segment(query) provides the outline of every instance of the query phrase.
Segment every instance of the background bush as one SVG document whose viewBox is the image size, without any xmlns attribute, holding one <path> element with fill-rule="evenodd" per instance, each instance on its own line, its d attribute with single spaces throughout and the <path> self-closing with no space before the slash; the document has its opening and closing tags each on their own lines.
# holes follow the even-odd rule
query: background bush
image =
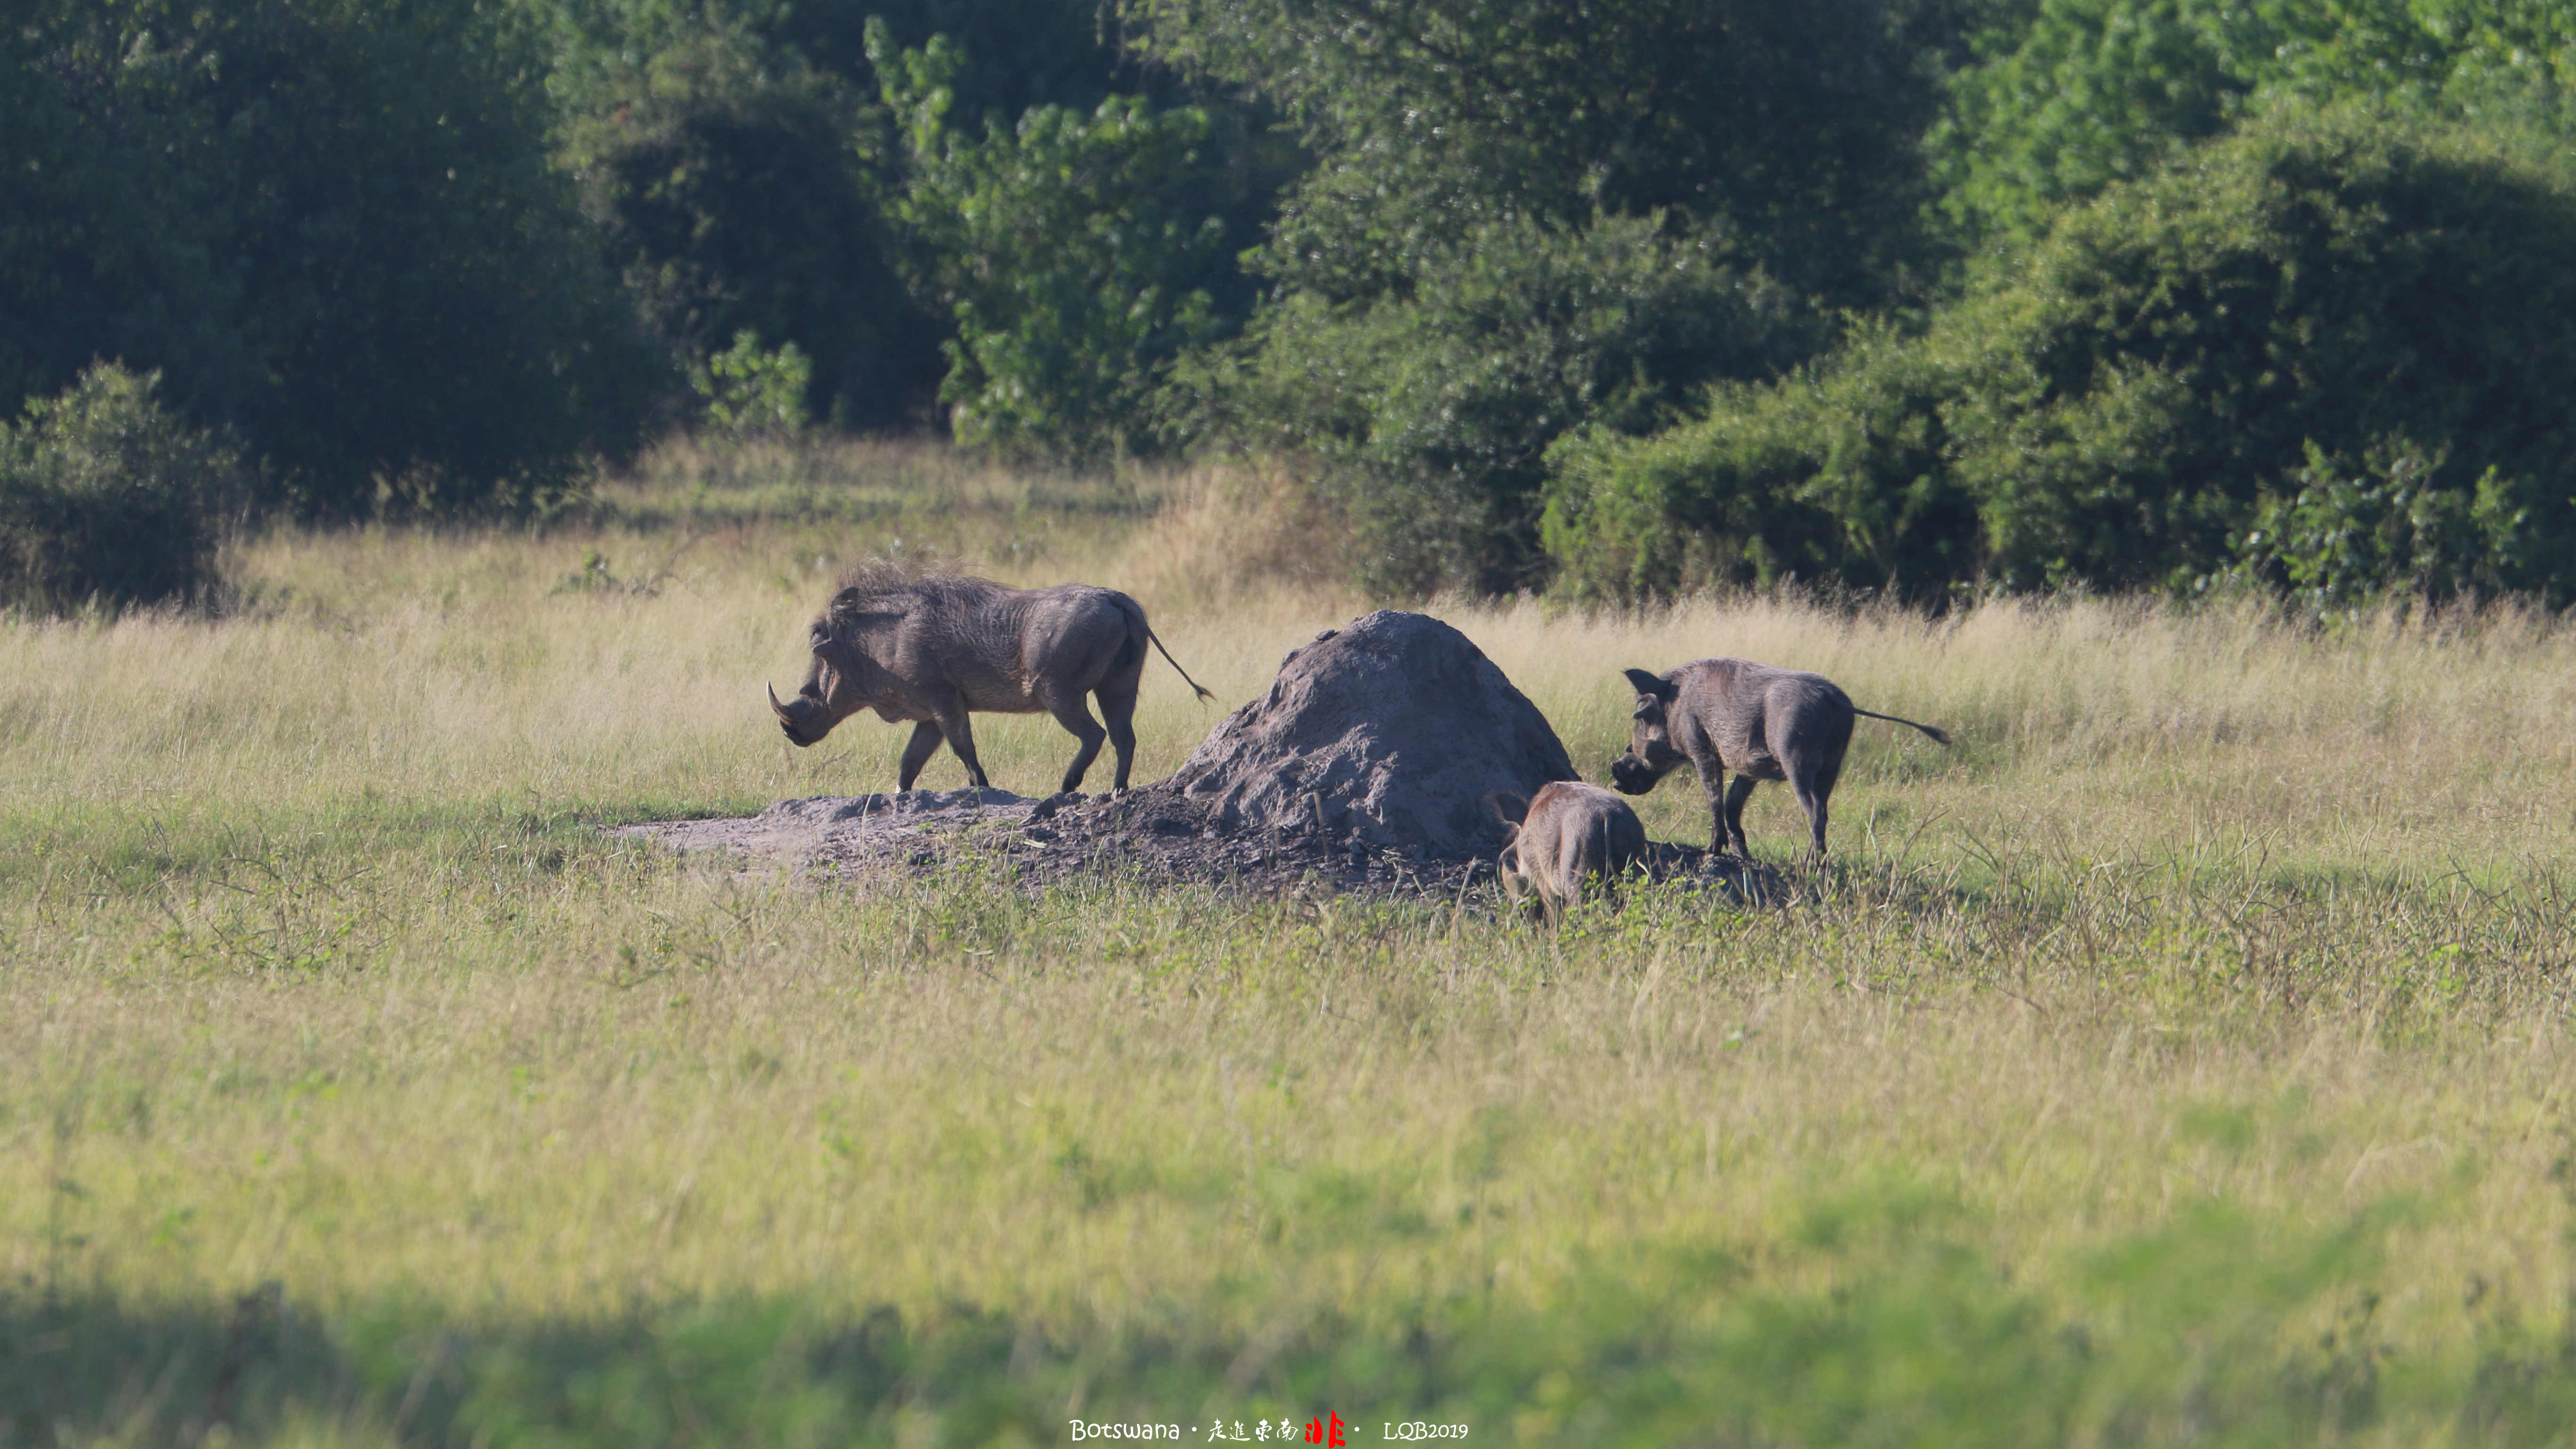
<svg viewBox="0 0 2576 1449">
<path fill-rule="evenodd" d="M 885 194 L 889 181 L 883 118 L 872 89 L 813 64 L 738 20 L 697 17 L 695 25 L 639 36 L 648 46 L 597 50 L 568 44 L 556 87 L 572 107 L 559 129 L 558 162 L 579 180 L 584 209 L 643 329 L 677 371 L 696 378 L 745 331 L 797 348 L 812 363 L 799 407 L 845 427 L 887 427 L 926 415 L 937 361 L 937 328 L 898 276 Z"/>
<path fill-rule="evenodd" d="M 2349 596 L 2397 588 L 2529 592 L 2556 603 L 2576 599 L 2575 341 L 2559 321 L 2576 302 L 2576 279 L 2560 261 L 2576 243 L 2576 177 L 2562 151 L 2496 133 L 2343 111 L 2279 113 L 2060 217 L 2033 249 L 2000 257 L 1918 336 L 1880 326 L 1783 384 L 1721 390 L 1704 419 L 1644 443 L 1595 434 L 1562 450 L 1546 523 L 1548 545 L 1578 590 L 1608 596 L 1796 576 L 1929 598 L 1963 586 L 2200 589 L 2240 578 Z M 2364 548 L 2337 542 L 2358 530 L 2379 540 Z"/>
<path fill-rule="evenodd" d="M 247 499 L 249 478 L 235 449 L 207 433 L 186 427 L 154 400 L 158 378 L 103 364 L 88 371 L 59 399 L 30 402 L 20 423 L 0 426 L 0 606 L 45 613 L 199 600 L 217 584 L 216 551 L 219 519 Z"/>
<path fill-rule="evenodd" d="M 2324 105 L 2358 99 L 2431 118 L 2563 131 L 2571 117 L 2567 87 L 2576 74 L 2576 5 L 2566 0 L 2270 0 L 2252 5 L 2215 0 L 2040 0 L 1992 9 L 1970 26 L 1965 48 L 1975 56 L 1951 77 L 1945 113 L 1927 136 L 1946 217 L 1973 238 L 2000 234 L 2028 241 L 2044 229 L 2054 208 L 2117 181 L 2139 179 L 2189 144 L 2214 136 L 2277 103 Z"/>
<path fill-rule="evenodd" d="M 590 447 L 624 438 L 640 378 L 615 296 L 565 180 L 547 167 L 542 53 L 509 11 L 470 0 L 33 0 L 13 8 L 1 47 L 10 163 L 0 174 L 0 316 L 0 399 L 53 394 L 102 354 L 162 373 L 167 402 L 201 423 L 233 426 L 269 463 L 279 502 L 316 516 L 364 514 L 390 498 L 433 509 L 531 504 L 579 482 Z"/>
<path fill-rule="evenodd" d="M 1367 4 L 1264 0 L 1130 0 L 1123 11 L 1145 56 L 1273 105 L 1314 157 L 1312 167 L 1289 182 L 1256 269 L 1285 287 L 1339 302 L 1405 294 L 1425 265 L 1436 268 L 1485 227 L 1521 220 L 1567 229 L 1600 214 L 1640 216 L 1659 212 L 1728 228 L 1743 261 L 1841 306 L 1881 300 L 1895 292 L 1918 238 L 1913 214 L 1928 195 L 1918 137 L 1941 103 L 1936 61 L 1960 41 L 1960 7 L 1935 1 L 1611 0 L 1573 8 L 1543 0 L 1396 0 Z"/>
<path fill-rule="evenodd" d="M 909 175 L 897 212 L 910 234 L 918 290 L 950 314 L 955 334 L 942 347 L 950 365 L 938 391 L 959 441 L 1008 453 L 1089 463 L 1147 442 L 1145 400 L 1175 357 L 1221 333 L 1214 297 L 1227 227 L 1209 199 L 1218 192 L 1201 149 L 1212 135 L 1206 113 L 1187 107 L 1157 111 L 1141 96 L 1109 96 L 1088 114 L 1056 105 L 1031 107 L 1011 127 L 988 115 L 980 137 L 950 123 L 963 53 L 939 36 L 926 49 L 898 51 L 882 24 L 871 26 L 871 54 L 902 132 Z"/>
<path fill-rule="evenodd" d="M 1722 259 L 1723 249 L 1704 235 L 1669 235 L 1664 217 L 1649 216 L 1557 229 L 1524 218 L 1487 224 L 1421 266 L 1404 300 L 1336 305 L 1314 291 L 1293 292 L 1259 316 L 1235 371 L 1194 380 L 1236 413 L 1230 425 L 1268 445 L 1304 454 L 1363 534 L 1369 549 L 1358 570 L 1374 587 L 1418 594 L 1449 587 L 1500 593 L 1545 582 L 1536 526 L 1548 444 L 1577 424 L 1631 432 L 1651 431 L 1708 379 L 1762 372 L 1793 352 L 1811 326 L 1783 287 Z"/>
<path fill-rule="evenodd" d="M 1694 581 L 1815 577 L 1931 598 L 1957 588 L 2262 586 L 2328 602 L 2391 590 L 2557 590 L 2550 404 L 2503 366 L 2516 326 L 2496 308 L 2557 224 L 2543 140 L 2575 136 L 2576 0 L 1719 0 L 1477 0 L 896 0 L 859 6 L 590 0 L 22 0 L 0 44 L 0 401 L 54 396 L 101 355 L 160 373 L 165 406 L 242 441 L 272 506 L 319 518 L 543 510 L 654 429 L 741 430 L 741 337 L 759 338 L 761 414 L 843 430 L 934 430 L 1007 458 L 1086 466 L 1173 446 L 1243 448 L 1366 536 L 1350 567 L 1377 590 L 1654 592 Z M 2359 98 L 2383 141 L 2288 141 Z M 2461 298 L 2494 328 L 2444 318 L 2424 297 Z"/>
<path fill-rule="evenodd" d="M 1142 439 L 1135 356 L 1151 371 L 1185 344 L 1230 331 L 1251 305 L 1251 288 L 1231 259 L 1255 238 L 1278 148 L 1237 108 L 1191 106 L 1168 72 L 1136 66 L 1097 5 L 1066 0 L 892 0 L 860 6 L 740 5 L 679 9 L 655 0 L 522 0 L 553 46 L 560 164 L 580 179 L 584 203 L 646 331 L 675 375 L 695 376 L 744 329 L 812 358 L 808 412 L 843 429 L 929 428 L 947 421 L 949 403 L 969 402 L 967 439 L 1013 454 L 1085 459 Z M 1132 308 L 1102 300 L 1120 289 L 1156 292 Z M 1214 217 L 1223 246 L 1199 234 Z"/>
<path fill-rule="evenodd" d="M 1811 349 L 1832 309 L 1903 298 L 1923 261 L 1921 132 L 1941 97 L 1925 62 L 1958 32 L 1952 10 L 1938 3 L 1797 5 L 1626 0 L 1574 9 L 1538 0 L 1460 6 L 1411 1 L 1365 6 L 1140 0 L 1128 7 L 1145 53 L 1276 106 L 1315 159 L 1284 191 L 1268 240 L 1246 260 L 1275 289 L 1254 322 L 1238 368 L 1195 372 L 1177 410 L 1217 416 L 1217 430 L 1298 456 L 1370 535 L 1360 573 L 1379 589 L 1507 591 L 1546 580 L 1535 528 L 1545 447 L 1576 425 L 1645 430 L 1710 378 L 1767 376 Z"/>
</svg>

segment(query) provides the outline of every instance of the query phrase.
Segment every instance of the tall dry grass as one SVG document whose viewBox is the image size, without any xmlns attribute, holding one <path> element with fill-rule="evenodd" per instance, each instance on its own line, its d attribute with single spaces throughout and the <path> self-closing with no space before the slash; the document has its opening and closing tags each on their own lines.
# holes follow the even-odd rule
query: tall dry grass
<svg viewBox="0 0 2576 1449">
<path fill-rule="evenodd" d="M 1175 478 L 1108 485 L 1087 512 L 857 450 L 817 475 L 817 496 L 882 487 L 887 510 L 719 507 L 648 479 L 588 524 L 531 532 L 281 534 L 239 545 L 232 616 L 0 624 L 0 1283 L 30 1336 L 181 1314 L 275 1283 L 337 1343 L 391 1304 L 427 1304 L 458 1335 L 615 1321 L 642 1306 L 751 1300 L 924 1323 L 971 1303 L 1067 1364 L 1112 1342 L 1214 1342 L 1213 1395 L 1279 1396 L 1245 1355 L 1318 1363 L 1473 1313 L 1557 1323 L 1610 1287 L 1654 1333 L 1580 1340 L 1620 1363 L 1725 1341 L 1738 1311 L 1855 1313 L 1890 1281 L 1919 1285 L 1879 1328 L 1999 1293 L 2040 1344 L 2080 1330 L 2105 1346 L 2085 1403 L 2206 1404 L 2227 1362 L 2301 1363 L 2329 1333 L 2441 1404 L 2465 1403 L 2561 1326 L 2569 1270 L 2567 968 L 2576 955 L 2576 633 L 2531 613 L 2388 614 L 2325 631 L 2242 606 L 2184 610 L 2090 600 L 1984 605 L 1942 620 L 1773 598 L 1581 615 L 1533 602 L 1435 605 L 1527 691 L 1596 779 L 1627 728 L 1619 670 L 1726 652 L 1824 671 L 1869 707 L 1953 728 L 1955 750 L 1867 720 L 1836 802 L 1839 862 L 1763 911 L 1675 888 L 1536 932 L 1482 903 L 1245 902 L 1112 880 L 1031 898 L 992 874 L 827 886 L 611 841 L 600 824 L 888 787 L 900 732 L 857 722 L 806 753 L 777 738 L 760 687 L 798 676 L 803 626 L 842 564 L 905 540 L 1020 583 L 1079 577 L 1136 591 L 1175 653 L 1226 702 L 1257 694 L 1287 649 L 1366 608 L 1296 545 L 1326 524 L 1240 480 Z M 10 1360 L 82 1432 L 179 1433 L 187 1406 L 225 1334 L 208 1327 L 186 1364 L 98 1356 L 97 1383 Z M 1139 716 L 1142 779 L 1175 766 L 1217 718 L 1156 665 Z M 977 733 L 997 784 L 1042 790 L 1072 746 L 1050 722 L 988 718 Z M 409 1368 L 385 1399 L 277 1401 L 274 1429 L 389 1443 Z M 2169 1277 L 2225 1327 L 2216 1359 L 2137 1358 Z M 1492 1434 L 1585 1441 L 1541 1360 L 1492 1380 L 1532 1398 Z M 1671 783 L 1644 802 L 1653 834 L 1702 839 L 1705 810 Z M 1766 790 L 1747 821 L 1757 849 L 1788 858 L 1795 808 Z M 1103 1368 L 1081 1393 L 1151 1395 Z M 2434 1434 L 2391 1408 L 2387 1442 Z"/>
</svg>

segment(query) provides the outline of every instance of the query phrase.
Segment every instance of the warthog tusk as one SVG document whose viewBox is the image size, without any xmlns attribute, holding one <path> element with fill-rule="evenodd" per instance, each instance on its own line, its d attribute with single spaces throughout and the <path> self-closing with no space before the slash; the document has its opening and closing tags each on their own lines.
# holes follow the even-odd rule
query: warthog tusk
<svg viewBox="0 0 2576 1449">
<path fill-rule="evenodd" d="M 789 712 L 776 696 L 774 686 L 766 686 L 769 702 L 774 712 L 784 721 L 792 721 L 792 717 Z"/>
</svg>

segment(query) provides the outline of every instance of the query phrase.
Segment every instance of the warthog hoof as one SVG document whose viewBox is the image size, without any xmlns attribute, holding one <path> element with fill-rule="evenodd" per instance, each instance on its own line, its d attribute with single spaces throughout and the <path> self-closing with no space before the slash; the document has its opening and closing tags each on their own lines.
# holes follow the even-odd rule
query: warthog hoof
<svg viewBox="0 0 2576 1449">
<path fill-rule="evenodd" d="M 1051 818 L 1066 806 L 1081 803 L 1086 797 L 1080 792 L 1061 792 L 1038 803 L 1020 824 L 1024 826 L 1039 824 Z"/>
</svg>

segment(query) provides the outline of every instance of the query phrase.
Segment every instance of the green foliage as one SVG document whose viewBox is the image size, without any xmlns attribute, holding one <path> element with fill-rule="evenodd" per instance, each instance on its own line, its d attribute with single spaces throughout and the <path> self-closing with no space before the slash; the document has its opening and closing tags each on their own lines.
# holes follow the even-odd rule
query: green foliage
<svg viewBox="0 0 2576 1449">
<path fill-rule="evenodd" d="M 952 313 L 957 335 L 944 347 L 951 366 L 940 390 L 959 441 L 1012 454 L 1094 460 L 1142 441 L 1143 404 L 1164 369 L 1186 348 L 1211 340 L 1220 329 L 1206 281 L 1222 261 L 1223 221 L 1211 213 L 1203 156 L 1210 121 L 1195 107 L 1156 111 L 1141 97 L 1110 96 L 1088 115 L 1052 105 L 1029 109 L 1012 129 L 989 117 L 980 138 L 950 127 L 951 82 L 964 61 L 958 48 L 938 36 L 923 50 L 897 52 L 883 26 L 871 29 L 871 54 L 904 137 L 910 173 L 898 213 L 913 237 L 921 289 Z"/>
<path fill-rule="evenodd" d="M 706 402 L 708 422 L 722 437 L 741 438 L 794 436 L 809 422 L 805 402 L 811 380 L 812 363 L 792 341 L 774 350 L 762 350 L 758 334 L 747 329 L 737 334 L 733 346 L 709 358 L 694 384 Z"/>
<path fill-rule="evenodd" d="M 584 200 L 648 332 L 693 379 L 744 328 L 797 345 L 814 363 L 809 408 L 842 428 L 920 426 L 951 402 L 969 438 L 1013 451 L 1089 455 L 1144 436 L 1129 372 L 1151 373 L 1180 345 L 1231 327 L 1250 305 L 1249 285 L 1230 259 L 1248 240 L 1265 196 L 1264 144 L 1242 114 L 1181 106 L 1173 77 L 1130 65 L 1095 6 L 1070 0 L 921 0 L 860 7 L 798 6 L 768 0 L 704 9 L 651 0 L 518 0 L 544 23 L 557 60 L 549 85 L 564 113 L 557 160 L 581 179 Z M 1198 228 L 1210 214 L 1222 219 L 1224 246 L 1202 246 Z M 1157 293 L 1116 306 L 1104 295 L 1123 286 Z M 898 130 L 880 96 L 911 108 Z M 1045 243 L 1077 239 L 1076 256 Z M 1159 235 L 1175 219 L 1187 236 Z"/>
<path fill-rule="evenodd" d="M 1890 326 L 1875 324 L 1856 330 L 1831 358 L 1777 385 L 1726 384 L 1710 391 L 1706 417 L 1641 441 L 1593 431 L 1568 437 L 1553 451 L 1541 531 L 1561 586 L 1581 597 L 1632 598 L 1718 583 L 1766 587 L 1790 579 L 1869 577 L 1864 569 L 1877 563 L 1889 582 L 1923 591 L 1916 578 L 1974 578 L 1981 565 L 1974 505 L 1946 475 L 1949 442 L 1938 403 L 1949 394 L 1950 375 L 1940 360 Z"/>
<path fill-rule="evenodd" d="M 170 404 L 199 421 L 229 423 L 270 463 L 284 500 L 314 514 L 363 514 L 388 495 L 431 506 L 522 504 L 576 484 L 587 444 L 620 439 L 638 375 L 566 183 L 547 171 L 535 51 L 509 15 L 467 0 L 34 0 L 14 8 L 0 52 L 7 163 L 0 171 L 0 298 L 0 397 L 52 393 L 101 353 L 161 372 Z"/>
<path fill-rule="evenodd" d="M 868 93 L 842 75 L 814 67 L 737 18 L 655 28 L 631 14 L 594 45 L 565 40 L 553 86 L 568 115 L 560 129 L 559 163 L 580 179 L 584 205 L 644 327 L 692 380 L 704 380 L 715 358 L 746 330 L 795 346 L 811 365 L 800 406 L 850 428 L 898 425 L 924 409 L 936 363 L 935 323 L 913 304 L 892 262 L 893 236 L 883 215 L 884 119 Z"/>
<path fill-rule="evenodd" d="M 1954 76 L 1948 108 L 1927 139 L 1944 189 L 1941 208 L 1970 234 L 2034 238 L 2054 205 L 2150 172 L 2183 145 L 2220 134 L 2244 115 L 2285 99 L 2320 104 L 2364 98 L 2434 116 L 2564 127 L 2571 118 L 2566 99 L 2576 75 L 2576 5 L 2564 0 L 2267 0 L 2251 5 L 2219 0 L 2038 0 L 2006 10 L 1971 36 L 1977 59 Z"/>
<path fill-rule="evenodd" d="M 2358 461 L 2337 458 L 2309 441 L 2304 464 L 2283 483 L 2288 492 L 2266 492 L 2238 548 L 2240 572 L 2320 611 L 2366 604 L 2391 590 L 2438 599 L 2467 591 L 2493 592 L 2525 569 L 2520 553 L 2531 517 L 2492 465 L 2468 486 L 2437 486 L 2445 461 L 2400 438 L 2371 447 Z"/>
<path fill-rule="evenodd" d="M 1234 364 L 1196 374 L 1186 406 L 1234 435 L 1311 459 L 1372 536 L 1363 580 L 1391 590 L 1510 590 L 1537 582 L 1536 499 L 1545 448 L 1574 426 L 1641 430 L 1707 380 L 1775 373 L 1826 334 L 1811 303 L 1872 304 L 1905 294 L 1925 260 L 1913 218 L 1924 195 L 1915 138 L 1939 94 L 1920 61 L 1956 28 L 1944 2 L 1869 5 L 1633 0 L 1579 7 L 1525 0 L 1459 6 L 1410 0 L 1368 5 L 1136 0 L 1127 7 L 1145 53 L 1278 106 L 1316 160 L 1287 191 L 1268 240 L 1249 260 L 1277 289 Z"/>
<path fill-rule="evenodd" d="M 955 124 L 978 133 L 989 120 L 1009 126 L 1029 110 L 1049 106 L 1088 113 L 1114 94 L 1140 94 L 1163 106 L 1185 99 L 1171 77 L 1133 63 L 1099 0 L 873 0 L 862 6 L 777 4 L 767 24 L 771 34 L 821 65 L 872 88 L 886 79 L 872 61 L 871 21 L 883 28 L 882 44 L 896 53 L 927 48 L 934 37 L 945 37 L 956 53 L 956 68 L 947 81 Z"/>
<path fill-rule="evenodd" d="M 1639 433 L 1660 425 L 1698 382 L 1763 369 L 1800 331 L 1781 289 L 1726 263 L 1708 238 L 1667 236 L 1662 218 L 1607 218 L 1581 229 L 1553 229 L 1522 218 L 1485 225 L 1436 258 L 1425 258 L 1406 298 L 1335 305 L 1314 292 L 1294 292 L 1260 319 L 1238 373 L 1192 379 L 1240 417 L 1235 426 L 1321 461 L 1371 545 L 1358 570 L 1375 587 L 1423 594 L 1449 586 L 1504 593 L 1537 581 L 1536 506 L 1549 442 L 1578 424 Z"/>
<path fill-rule="evenodd" d="M 1949 44 L 1958 22 L 1943 0 L 1807 3 L 1790 0 L 1623 0 L 1572 7 L 1546 0 L 1428 0 L 1311 4 L 1288 0 L 1130 0 L 1124 9 L 1145 55 L 1266 99 L 1282 111 L 1317 159 L 1314 170 L 1291 187 L 1258 265 L 1270 277 L 1337 302 L 1398 290 L 1486 228 L 1523 219 L 1570 228 L 1596 215 L 1662 212 L 1733 229 L 1748 259 L 1795 286 L 1849 304 L 1881 296 L 1912 256 L 1911 214 L 1922 197 L 1917 137 L 1940 95 L 1923 61 Z"/>
<path fill-rule="evenodd" d="M 249 479 L 235 450 L 210 434 L 185 426 L 156 402 L 157 377 L 102 364 L 88 369 L 60 398 L 31 400 L 21 423 L 0 427 L 0 606 L 57 614 L 93 605 L 114 607 L 195 601 L 216 584 L 216 520 L 245 501 Z"/>
<path fill-rule="evenodd" d="M 1617 595 L 1794 576 L 1926 597 L 1967 586 L 2195 589 L 2247 574 L 2340 598 L 2403 587 L 2576 598 L 2576 441 L 2563 400 L 2576 385 L 2576 343 L 2552 320 L 2576 305 L 2576 278 L 2561 261 L 2576 244 L 2576 172 L 2561 153 L 2496 135 L 2340 112 L 2285 111 L 2062 216 L 2034 247 L 1998 259 L 1919 336 L 1866 328 L 1837 354 L 1778 386 L 1722 389 L 1705 419 L 1643 444 L 1597 435 L 1564 447 L 1544 529 L 1577 592 Z M 2354 458 L 2380 481 L 2345 487 L 2329 482 Z"/>
</svg>

